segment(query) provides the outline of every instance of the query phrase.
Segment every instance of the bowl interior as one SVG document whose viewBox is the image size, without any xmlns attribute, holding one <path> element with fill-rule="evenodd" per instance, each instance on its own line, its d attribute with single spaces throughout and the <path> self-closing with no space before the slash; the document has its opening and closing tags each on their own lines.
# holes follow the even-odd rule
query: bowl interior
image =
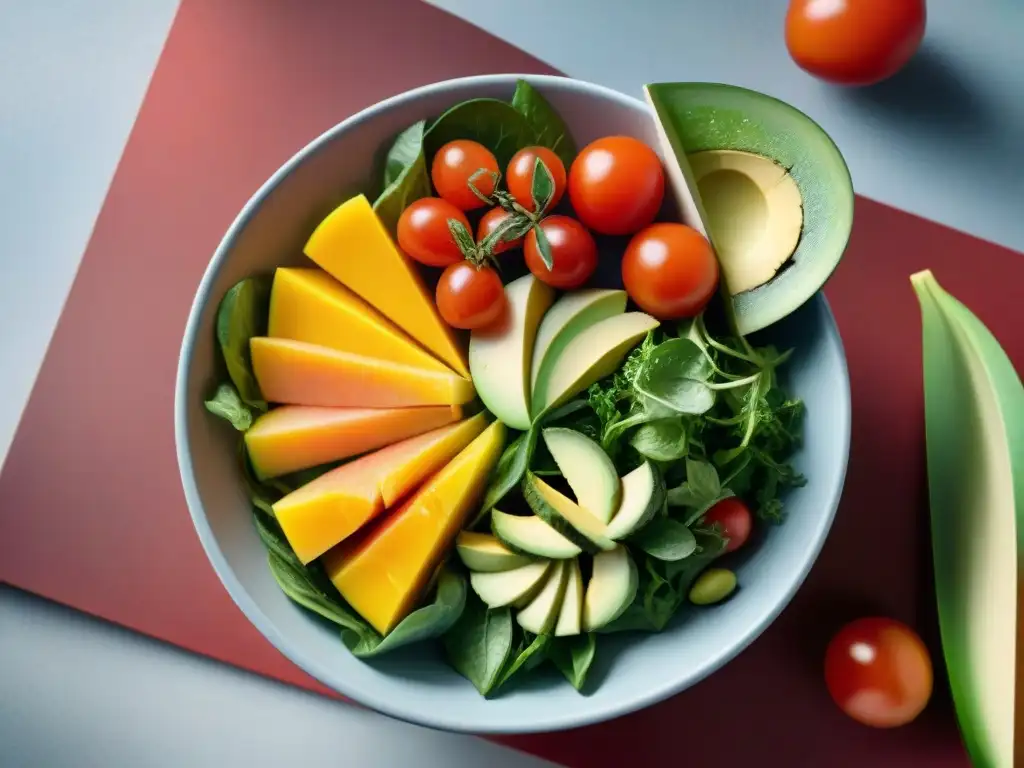
<svg viewBox="0 0 1024 768">
<path fill-rule="evenodd" d="M 217 375 L 213 325 L 219 298 L 240 278 L 287 264 L 307 264 L 300 248 L 318 221 L 345 198 L 362 191 L 372 198 L 379 150 L 395 133 L 417 120 L 434 116 L 457 101 L 478 96 L 510 97 L 516 75 L 469 78 L 434 85 L 390 99 L 338 125 L 301 151 L 258 191 L 233 225 L 211 263 L 195 299 L 183 343 L 176 395 L 176 438 L 185 494 L 201 541 L 222 582 L 251 621 L 284 654 L 317 679 L 365 705 L 399 718 L 443 729 L 482 732 L 550 731 L 607 719 L 658 701 L 700 680 L 738 653 L 769 624 L 791 598 L 818 554 L 838 504 L 849 450 L 849 389 L 843 347 L 827 304 L 820 295 L 782 322 L 759 334 L 760 340 L 797 348 L 783 375 L 789 390 L 807 403 L 805 446 L 794 461 L 810 482 L 787 499 L 787 522 L 771 529 L 741 560 L 734 560 L 742 589 L 720 606 L 682 612 L 668 629 L 657 635 L 602 636 L 586 695 L 580 695 L 551 669 L 485 702 L 470 684 L 449 668 L 433 645 L 420 645 L 367 662 L 354 658 L 341 643 L 336 628 L 289 602 L 272 578 L 257 534 L 236 460 L 236 437 L 202 407 Z M 563 78 L 529 77 L 567 121 L 579 147 L 602 135 L 626 133 L 658 147 L 648 108 L 641 102 L 603 88 Z"/>
</svg>

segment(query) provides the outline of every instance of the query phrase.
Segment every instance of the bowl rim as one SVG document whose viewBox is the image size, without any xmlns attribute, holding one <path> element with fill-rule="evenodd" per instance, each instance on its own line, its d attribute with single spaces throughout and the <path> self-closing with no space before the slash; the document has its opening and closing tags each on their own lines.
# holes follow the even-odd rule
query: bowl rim
<svg viewBox="0 0 1024 768">
<path fill-rule="evenodd" d="M 847 474 L 851 433 L 851 393 L 846 353 L 831 308 L 820 290 L 807 303 L 818 302 L 838 345 L 841 379 L 840 404 L 833 418 L 845 441 L 836 482 L 828 491 L 827 513 L 819 517 L 811 547 L 806 550 L 798 567 L 793 569 L 782 598 L 754 626 L 717 651 L 710 661 L 697 671 L 677 676 L 669 676 L 640 693 L 579 714 L 571 709 L 531 725 L 521 721 L 506 726 L 469 724 L 464 717 L 450 717 L 441 706 L 431 711 L 411 711 L 389 699 L 376 695 L 371 685 L 352 690 L 327 668 L 313 661 L 278 630 L 242 585 L 215 538 L 196 484 L 189 444 L 189 417 L 188 384 L 193 362 L 192 352 L 204 307 L 212 301 L 211 289 L 238 237 L 282 180 L 336 136 L 395 107 L 456 88 L 489 87 L 514 84 L 518 78 L 537 86 L 560 85 L 633 108 L 650 109 L 643 101 L 600 84 L 560 75 L 502 73 L 453 78 L 414 88 L 378 101 L 332 126 L 306 144 L 279 167 L 246 202 L 221 239 L 203 275 L 190 308 L 179 352 L 174 401 L 175 448 L 186 504 L 202 548 L 230 598 L 257 630 L 283 655 L 311 677 L 355 703 L 403 722 L 454 732 L 484 734 L 513 734 L 557 731 L 599 723 L 649 707 L 687 689 L 717 671 L 751 645 L 789 605 L 820 555 L 836 514 Z"/>
</svg>

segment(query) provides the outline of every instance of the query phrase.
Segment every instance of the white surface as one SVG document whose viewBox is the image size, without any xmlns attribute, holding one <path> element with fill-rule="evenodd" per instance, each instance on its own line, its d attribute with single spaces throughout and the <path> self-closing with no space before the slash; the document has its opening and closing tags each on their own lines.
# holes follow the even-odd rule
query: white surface
<svg viewBox="0 0 1024 768">
<path fill-rule="evenodd" d="M 482 740 L 411 726 L 202 659 L 7 588 L 0 588 L 0 677 L 3 681 L 0 711 L 0 765 L 9 768 L 101 767 L 170 768 L 293 766 L 345 766 L 349 768 L 542 768 L 553 765 Z"/>
<path fill-rule="evenodd" d="M 482 740 L 421 729 L 287 687 L 211 662 L 5 587 L 0 591 L 0 766 L 15 768 L 111 766 L 251 766 L 317 765 L 529 768 L 547 764 Z M 0 0 L 0 275 L 0 461 L 1 465 L 172 21 L 178 0 L 44 0 Z"/>
<path fill-rule="evenodd" d="M 928 0 L 928 22 L 923 52 L 903 73 L 871 89 L 846 89 L 827 85 L 802 72 L 788 57 L 783 34 L 787 0 L 523 0 L 510 4 L 475 0 L 427 0 L 515 44 L 571 76 L 593 81 L 641 98 L 643 83 L 678 80 L 725 82 L 769 93 L 803 110 L 833 137 L 850 166 L 856 192 L 1005 245 L 1024 251 L 1024 98 L 1023 3 L 1009 0 Z"/>
</svg>

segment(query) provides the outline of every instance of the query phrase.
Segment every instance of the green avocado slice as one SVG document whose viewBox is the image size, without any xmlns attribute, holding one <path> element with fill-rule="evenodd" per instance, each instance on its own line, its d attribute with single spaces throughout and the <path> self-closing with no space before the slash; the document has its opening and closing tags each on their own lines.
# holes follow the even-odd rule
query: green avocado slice
<svg viewBox="0 0 1024 768">
<path fill-rule="evenodd" d="M 547 634 L 551 632 L 557 622 L 565 591 L 568 573 L 568 561 L 554 563 L 544 585 L 536 596 L 522 609 L 518 613 L 516 619 L 522 628 L 537 635 Z"/>
<path fill-rule="evenodd" d="M 456 551 L 464 564 L 470 571 L 497 572 L 511 570 L 529 564 L 532 558 L 511 550 L 495 537 L 487 534 L 468 531 L 463 531 L 458 534 L 456 541 Z"/>
<path fill-rule="evenodd" d="M 572 490 L 580 507 L 592 514 L 605 524 L 609 523 L 618 506 L 621 495 L 620 479 L 609 456 L 599 444 L 579 431 L 563 428 L 549 428 L 542 431 L 542 437 L 558 468 Z"/>
<path fill-rule="evenodd" d="M 522 483 L 524 499 L 537 516 L 584 551 L 590 553 L 614 549 L 617 544 L 609 538 L 607 526 L 591 513 L 551 487 L 540 478 L 528 471 Z"/>
<path fill-rule="evenodd" d="M 585 593 L 583 611 L 583 629 L 588 632 L 597 630 L 609 624 L 621 615 L 634 600 L 638 588 L 639 578 L 637 567 L 625 546 L 621 545 L 612 550 L 594 555 L 592 574 Z"/>
<path fill-rule="evenodd" d="M 535 515 L 524 516 L 507 514 L 495 508 L 491 512 L 491 525 L 493 534 L 505 547 L 514 552 L 553 559 L 565 559 L 574 558 L 581 553 L 582 549 L 565 537 L 543 520 Z"/>
<path fill-rule="evenodd" d="M 1023 648 L 1019 614 L 1021 554 L 1024 549 L 1024 387 L 1013 365 L 991 333 L 966 307 L 941 288 L 929 270 L 910 277 L 922 311 L 926 441 L 935 585 L 943 650 L 959 726 L 974 766 L 1007 766 L 1019 764 L 1022 752 L 1017 748 L 1024 722 L 1015 708 L 1024 700 Z"/>
<path fill-rule="evenodd" d="M 470 586 L 489 608 L 498 608 L 510 605 L 522 604 L 532 599 L 542 586 L 551 566 L 551 561 L 538 561 L 512 570 L 499 572 L 470 572 Z"/>
<path fill-rule="evenodd" d="M 648 83 L 644 92 L 654 113 L 669 178 L 683 221 L 709 237 L 723 266 L 722 295 L 733 311 L 734 330 L 745 335 L 763 329 L 797 310 L 827 282 L 845 251 L 853 222 L 854 194 L 848 167 L 831 138 L 811 119 L 791 106 L 759 92 L 718 83 Z M 731 268 L 722 257 L 728 256 L 737 268 Z M 736 284 L 734 291 L 729 284 L 730 277 Z"/>
<path fill-rule="evenodd" d="M 647 460 L 621 479 L 621 501 L 615 514 L 608 526 L 608 536 L 615 540 L 622 540 L 645 526 L 662 508 L 666 499 L 665 484 L 660 472 L 651 461 Z"/>
</svg>

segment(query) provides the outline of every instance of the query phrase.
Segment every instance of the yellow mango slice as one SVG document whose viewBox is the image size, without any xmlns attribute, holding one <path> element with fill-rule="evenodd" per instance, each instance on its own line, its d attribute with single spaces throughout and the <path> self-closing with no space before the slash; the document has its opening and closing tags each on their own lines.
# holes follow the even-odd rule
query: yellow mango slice
<svg viewBox="0 0 1024 768">
<path fill-rule="evenodd" d="M 364 195 L 358 195 L 341 204 L 320 223 L 305 245 L 304 253 L 328 273 L 368 302 L 462 376 L 470 377 L 463 350 L 453 331 L 440 317 L 433 298 L 414 263 L 398 249 L 381 221 Z"/>
<path fill-rule="evenodd" d="M 324 555 L 324 564 L 333 583 L 348 603 L 382 634 L 386 634 L 414 608 L 427 582 L 481 496 L 489 476 L 503 449 L 505 438 L 505 427 L 496 420 L 444 468 L 428 481 L 405 503 L 361 536 L 350 539 Z"/>
<path fill-rule="evenodd" d="M 276 269 L 270 302 L 268 336 L 311 343 L 350 353 L 374 357 L 405 365 L 442 372 L 450 372 L 449 368 L 427 352 L 411 338 L 355 294 L 321 269 L 313 268 L 283 268 Z"/>
<path fill-rule="evenodd" d="M 296 554 L 303 563 L 308 563 L 350 536 L 385 509 L 391 506 L 440 469 L 486 428 L 486 415 L 479 414 L 472 418 L 436 429 L 391 445 L 328 472 L 279 500 L 273 507 L 277 519 Z"/>
<path fill-rule="evenodd" d="M 401 408 L 331 408 L 312 406 L 286 405 L 275 408 L 258 418 L 244 436 L 247 452 L 257 476 L 261 478 L 273 477 L 362 454 L 456 421 L 461 418 L 461 407 L 448 405 Z"/>
<path fill-rule="evenodd" d="M 474 398 L 475 391 L 471 382 L 454 373 L 428 371 L 374 358 L 342 352 L 303 342 L 265 337 L 254 337 L 249 341 L 253 370 L 261 391 L 268 402 L 300 405 L 387 408 L 391 407 L 465 404 Z"/>
</svg>

